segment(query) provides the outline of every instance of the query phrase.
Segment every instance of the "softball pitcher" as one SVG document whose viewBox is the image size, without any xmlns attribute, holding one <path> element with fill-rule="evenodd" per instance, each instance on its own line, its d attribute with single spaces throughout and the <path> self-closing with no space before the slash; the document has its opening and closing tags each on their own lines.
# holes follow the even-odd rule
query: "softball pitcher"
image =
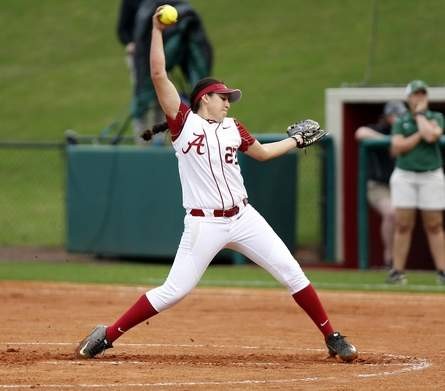
<svg viewBox="0 0 445 391">
<path fill-rule="evenodd" d="M 338 332 L 334 330 L 316 292 L 299 265 L 285 245 L 261 215 L 250 205 L 237 160 L 237 152 L 241 151 L 254 159 L 262 161 L 278 157 L 295 148 L 309 145 L 325 134 L 313 120 L 290 127 L 287 133 L 292 136 L 281 141 L 262 145 L 254 138 L 240 122 L 227 116 L 231 104 L 241 98 L 241 90 L 229 88 L 218 80 L 207 78 L 197 83 L 191 95 L 191 108 L 182 103 L 174 85 L 168 78 L 165 68 L 165 58 L 162 32 L 166 27 L 158 19 L 162 6 L 154 14 L 150 53 L 150 71 L 159 102 L 166 116 L 178 164 L 182 189 L 183 203 L 186 213 L 184 220 L 184 230 L 174 262 L 164 284 L 145 293 L 118 319 L 110 326 L 99 325 L 77 346 L 76 355 L 82 358 L 91 358 L 111 347 L 113 342 L 134 326 L 167 309 L 183 299 L 197 284 L 208 266 L 217 253 L 224 248 L 234 249 L 265 269 L 287 288 L 297 304 L 305 311 L 322 333 L 330 355 L 337 356 L 344 361 L 353 361 L 357 356 L 357 349 Z"/>
</svg>

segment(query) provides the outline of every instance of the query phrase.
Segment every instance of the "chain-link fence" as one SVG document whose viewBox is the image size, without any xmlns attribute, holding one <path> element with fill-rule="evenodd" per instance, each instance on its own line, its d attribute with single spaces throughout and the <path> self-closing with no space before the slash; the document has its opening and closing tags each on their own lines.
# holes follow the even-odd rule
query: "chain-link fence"
<svg viewBox="0 0 445 391">
<path fill-rule="evenodd" d="M 65 168 L 64 143 L 0 143 L 0 246 L 63 246 L 65 237 L 64 216 L 64 172 Z"/>
</svg>

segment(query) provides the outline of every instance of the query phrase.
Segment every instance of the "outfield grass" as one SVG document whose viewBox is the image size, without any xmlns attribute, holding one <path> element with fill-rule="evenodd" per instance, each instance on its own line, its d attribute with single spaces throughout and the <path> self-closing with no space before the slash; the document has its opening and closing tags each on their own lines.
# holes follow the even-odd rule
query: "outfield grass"
<svg viewBox="0 0 445 391">
<path fill-rule="evenodd" d="M 167 275 L 171 265 L 157 265 L 153 264 L 106 262 L 16 262 L 0 262 L 0 280 L 56 281 L 61 282 L 118 284 L 148 286 L 161 284 Z M 387 272 L 383 271 L 321 270 L 308 268 L 305 272 L 314 285 L 319 289 L 340 290 L 413 292 L 438 292 L 445 293 L 445 286 L 436 285 L 435 272 L 408 272 L 409 283 L 404 286 L 392 286 L 384 283 Z M 253 265 L 239 266 L 232 266 L 216 265 L 208 268 L 199 285 L 202 286 L 256 288 L 278 288 L 282 286 L 262 269 Z"/>
<path fill-rule="evenodd" d="M 326 88 L 360 84 L 364 79 L 369 59 L 373 5 L 378 4 L 372 69 L 368 82 L 374 85 L 381 84 L 404 85 L 409 79 L 422 78 L 431 84 L 444 84 L 442 65 L 445 61 L 443 21 L 445 17 L 445 9 L 441 0 L 388 0 L 384 2 L 372 0 L 300 0 L 282 0 L 278 3 L 271 1 L 243 0 L 229 6 L 226 0 L 193 0 L 192 3 L 201 14 L 215 49 L 215 75 L 244 90 L 242 103 L 233 105 L 233 112 L 255 133 L 282 132 L 290 122 L 309 116 L 324 122 L 324 92 Z M 0 107 L 0 139 L 41 140 L 62 140 L 64 129 L 72 128 L 83 134 L 96 135 L 107 125 L 127 112 L 131 94 L 128 74 L 115 32 L 119 0 L 92 1 L 88 0 L 1 0 L 0 5 L 0 22 L 2 26 L 0 61 L 0 80 L 2 100 Z M 0 244 L 63 245 L 63 189 L 59 185 L 63 180 L 63 173 L 47 159 L 24 160 L 19 168 L 12 170 L 8 161 L 12 157 L 0 148 L 0 179 L 2 186 L 0 209 L 3 224 L 14 229 L 0 231 Z M 300 229 L 298 240 L 301 245 L 318 245 L 322 236 L 318 217 L 320 184 L 317 153 L 309 153 L 300 159 L 298 220 Z M 29 178 L 31 162 L 36 172 L 53 172 L 53 183 L 39 181 L 37 176 Z M 17 207 L 17 214 L 5 222 L 4 204 Z M 41 199 L 52 205 L 44 210 L 46 218 L 35 211 L 42 207 Z M 40 184 L 39 195 L 33 192 Z"/>
<path fill-rule="evenodd" d="M 361 83 L 367 67 L 374 0 L 342 0 L 334 2 L 327 0 L 280 0 L 280 4 L 245 0 L 236 3 L 236 12 L 229 11 L 226 0 L 192 0 L 193 4 L 200 13 L 215 49 L 215 65 L 214 74 L 243 89 L 243 103 L 231 108 L 254 132 L 280 132 L 293 120 L 308 116 L 324 121 L 324 88 Z M 3 27 L 0 72 L 2 95 L 6 98 L 0 108 L 1 138 L 47 139 L 60 138 L 64 129 L 73 128 L 85 133 L 95 133 L 128 107 L 130 95 L 129 81 L 122 50 L 115 33 L 119 0 L 96 1 L 84 0 L 61 1 L 57 0 L 2 0 L 0 7 L 0 21 Z M 433 84 L 444 84 L 443 68 L 445 53 L 441 49 L 445 32 L 440 27 L 445 17 L 445 9 L 441 0 L 389 0 L 378 3 L 378 21 L 371 84 L 404 84 L 412 78 L 422 78 Z"/>
<path fill-rule="evenodd" d="M 57 149 L 47 150 L 33 149 L 19 150 L 0 150 L 2 158 L 0 173 L 1 179 L 0 204 L 0 225 L 2 229 L 0 235 L 0 246 L 19 246 L 23 245 L 46 246 L 60 246 L 64 240 L 64 207 L 65 203 L 64 194 L 64 171 L 65 167 L 64 160 L 64 153 Z"/>
</svg>

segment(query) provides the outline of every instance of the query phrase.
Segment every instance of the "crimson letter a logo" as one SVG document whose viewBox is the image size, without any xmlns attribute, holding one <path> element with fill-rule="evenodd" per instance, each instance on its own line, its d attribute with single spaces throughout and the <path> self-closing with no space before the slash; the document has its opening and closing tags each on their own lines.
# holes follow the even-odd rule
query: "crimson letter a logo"
<svg viewBox="0 0 445 391">
<path fill-rule="evenodd" d="M 193 135 L 198 136 L 190 142 L 191 141 L 186 142 L 188 143 L 188 146 L 185 151 L 183 148 L 182 150 L 184 154 L 188 153 L 191 149 L 192 147 L 196 147 L 197 149 L 197 153 L 200 155 L 202 155 L 206 152 L 202 151 L 201 152 L 201 148 L 204 148 L 205 145 L 203 141 L 204 137 L 205 137 L 204 134 L 200 134 L 200 135 L 193 133 Z"/>
</svg>

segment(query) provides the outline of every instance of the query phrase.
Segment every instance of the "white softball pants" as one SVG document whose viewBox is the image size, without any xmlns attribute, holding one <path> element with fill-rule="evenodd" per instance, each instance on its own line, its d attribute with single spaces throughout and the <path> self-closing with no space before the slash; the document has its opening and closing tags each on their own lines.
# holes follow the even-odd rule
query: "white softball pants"
<svg viewBox="0 0 445 391">
<path fill-rule="evenodd" d="M 168 276 L 163 285 L 151 290 L 146 293 L 148 299 L 154 308 L 160 312 L 174 305 L 182 299 L 197 285 L 208 266 L 218 252 L 224 248 L 229 248 L 239 252 L 269 272 L 293 294 L 305 288 L 310 283 L 298 263 L 291 254 L 283 242 L 259 213 L 250 204 L 242 208 L 239 214 L 229 218 L 223 217 L 195 217 L 187 214 L 184 220 L 185 227 L 175 259 Z"/>
</svg>

